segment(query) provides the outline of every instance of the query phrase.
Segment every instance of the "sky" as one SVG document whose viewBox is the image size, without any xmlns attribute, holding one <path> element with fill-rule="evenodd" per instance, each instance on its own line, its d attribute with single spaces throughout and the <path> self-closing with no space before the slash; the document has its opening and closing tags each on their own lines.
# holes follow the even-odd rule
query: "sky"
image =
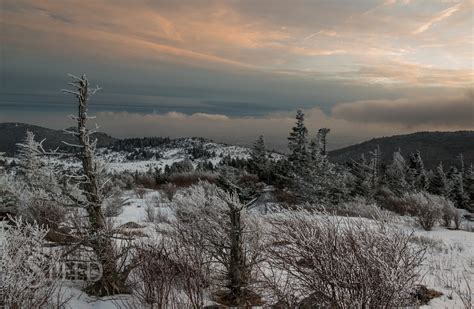
<svg viewBox="0 0 474 309">
<path fill-rule="evenodd" d="M 103 88 L 92 99 L 89 107 L 102 131 L 117 137 L 148 136 L 201 136 L 232 143 L 249 144 L 262 133 L 271 147 L 282 151 L 297 108 L 306 113 L 306 123 L 313 136 L 319 127 L 330 127 L 329 148 L 337 148 L 374 137 L 430 130 L 474 130 L 474 0 L 241 0 L 182 0 L 178 1 L 124 0 L 2 0 L 0 6 L 1 71 L 0 80 L 0 122 L 24 122 L 60 129 L 73 124 L 66 116 L 76 111 L 74 99 L 59 91 L 67 86 L 68 74 L 86 74 L 91 82 Z"/>
</svg>

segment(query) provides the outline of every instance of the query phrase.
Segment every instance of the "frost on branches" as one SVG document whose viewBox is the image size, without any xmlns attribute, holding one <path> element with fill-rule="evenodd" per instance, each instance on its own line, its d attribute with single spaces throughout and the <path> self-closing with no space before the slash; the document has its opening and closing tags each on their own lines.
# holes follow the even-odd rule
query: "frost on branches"
<svg viewBox="0 0 474 309">
<path fill-rule="evenodd" d="M 60 277 L 56 272 L 60 266 L 60 255 L 58 251 L 50 250 L 46 248 L 44 239 L 48 231 L 37 224 L 31 224 L 26 222 L 21 219 L 14 219 L 14 226 L 4 231 L 4 237 L 1 241 L 0 253 L 1 257 L 0 262 L 0 290 L 1 294 L 0 305 L 9 308 L 40 308 L 57 305 L 57 295 Z"/>
<path fill-rule="evenodd" d="M 217 285 L 216 289 L 220 289 L 217 293 L 222 302 L 231 305 L 237 305 L 245 303 L 255 294 L 250 291 L 255 279 L 256 266 L 261 261 L 263 248 L 262 237 L 256 219 L 247 213 L 245 205 L 240 202 L 236 194 L 229 193 L 213 185 L 204 182 L 190 188 L 177 202 L 176 216 L 177 216 L 176 228 L 183 242 L 188 246 L 198 245 L 194 240 L 198 238 L 213 266 L 213 278 Z"/>
<path fill-rule="evenodd" d="M 292 285 L 294 295 L 304 295 L 303 302 L 313 308 L 325 307 L 350 308 L 389 308 L 413 304 L 412 294 L 418 276 L 418 268 L 424 259 L 425 249 L 412 245 L 412 235 L 380 222 L 369 223 L 361 219 L 340 218 L 324 214 L 316 215 L 302 210 L 275 215 L 272 221 L 272 239 L 268 254 L 268 268 L 285 273 Z M 276 296 L 287 295 L 273 285 Z"/>
</svg>

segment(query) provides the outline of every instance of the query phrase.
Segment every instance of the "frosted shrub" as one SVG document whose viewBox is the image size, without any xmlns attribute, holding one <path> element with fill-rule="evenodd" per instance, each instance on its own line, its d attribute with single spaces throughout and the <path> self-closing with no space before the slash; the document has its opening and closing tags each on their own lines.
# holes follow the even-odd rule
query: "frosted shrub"
<svg viewBox="0 0 474 309">
<path fill-rule="evenodd" d="M 428 231 L 432 229 L 435 224 L 439 222 L 442 216 L 444 207 L 447 201 L 443 198 L 439 196 L 433 195 L 426 192 L 416 192 L 418 193 L 407 194 L 402 198 L 404 202 L 408 205 L 410 213 L 415 217 L 418 224 L 424 229 Z"/>
<path fill-rule="evenodd" d="M 5 237 L 3 240 L 3 245 L 0 249 L 1 258 L 0 265 L 0 307 L 4 306 L 7 308 L 42 308 L 50 306 L 59 306 L 57 295 L 60 277 L 53 272 L 58 268 L 60 255 L 59 253 L 48 249 L 44 247 L 44 238 L 48 231 L 36 224 L 26 223 L 19 218 L 14 222 L 15 226 L 5 231 Z"/>
<path fill-rule="evenodd" d="M 137 198 L 142 199 L 143 199 L 147 191 L 146 190 L 144 187 L 136 187 L 134 190 L 134 192 L 137 197 Z"/>
<path fill-rule="evenodd" d="M 170 202 L 173 201 L 173 198 L 177 191 L 177 186 L 173 183 L 166 183 L 162 188 L 164 194 L 168 199 Z"/>
<path fill-rule="evenodd" d="M 155 207 L 152 203 L 146 203 L 145 209 L 145 219 L 146 221 L 151 223 L 155 222 L 156 218 L 156 214 Z"/>
<path fill-rule="evenodd" d="M 358 198 L 349 202 L 345 202 L 327 209 L 328 211 L 333 212 L 338 215 L 354 217 L 359 217 L 378 220 L 381 219 L 387 219 L 393 214 L 386 210 L 380 209 L 377 205 L 373 203 L 369 203 L 363 198 Z"/>
<path fill-rule="evenodd" d="M 442 220 L 443 226 L 447 227 L 448 228 L 450 227 L 452 222 L 454 221 L 455 223 L 457 222 L 456 218 L 458 215 L 458 211 L 454 206 L 452 202 L 442 197 L 439 197 L 439 202 L 441 203 L 442 207 Z"/>
<path fill-rule="evenodd" d="M 123 212 L 123 208 L 125 203 L 124 199 L 117 195 L 114 196 L 104 201 L 104 208 L 103 212 L 106 217 L 114 217 L 118 216 Z"/>
<path fill-rule="evenodd" d="M 191 247 L 182 242 L 179 233 L 173 233 L 171 238 L 166 236 L 160 239 L 155 239 L 138 243 L 134 255 L 134 259 L 138 261 L 137 266 L 131 273 L 131 278 L 134 288 L 134 294 L 143 305 L 155 308 L 202 308 L 204 301 L 204 289 L 208 286 L 209 268 L 209 264 L 204 253 L 203 247 L 196 243 Z"/>
<path fill-rule="evenodd" d="M 298 287 L 298 293 L 291 292 L 296 295 L 302 295 L 300 305 L 304 304 L 312 308 L 392 308 L 413 304 L 411 293 L 414 289 L 418 274 L 418 268 L 424 259 L 425 248 L 410 243 L 412 235 L 382 223 L 369 223 L 362 219 L 340 218 L 327 215 L 318 216 L 304 211 L 282 213 L 269 219 L 272 225 L 271 240 L 268 251 L 268 262 L 271 269 L 283 271 L 291 280 L 293 289 Z"/>
</svg>

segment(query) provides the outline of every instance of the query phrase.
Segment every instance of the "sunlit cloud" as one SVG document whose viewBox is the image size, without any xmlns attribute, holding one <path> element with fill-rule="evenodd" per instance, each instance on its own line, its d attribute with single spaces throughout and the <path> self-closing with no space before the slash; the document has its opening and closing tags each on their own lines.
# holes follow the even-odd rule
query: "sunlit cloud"
<svg viewBox="0 0 474 309">
<path fill-rule="evenodd" d="M 158 128 L 165 133 L 171 128 L 187 133 L 201 131 L 197 127 L 215 123 L 222 134 L 247 131 L 235 129 L 237 125 L 249 125 L 248 136 L 268 125 L 276 131 L 277 122 L 290 126 L 291 116 L 271 123 L 268 113 L 272 111 L 287 113 L 301 107 L 313 112 L 314 121 L 339 128 L 334 131 L 361 136 L 370 132 L 409 131 L 402 123 L 392 123 L 384 129 L 377 122 L 364 126 L 347 115 L 356 115 L 354 107 L 368 106 L 382 110 L 388 107 L 406 106 L 407 102 L 424 102 L 420 106 L 442 114 L 446 110 L 436 108 L 436 100 L 420 99 L 445 94 L 448 98 L 465 97 L 466 89 L 471 89 L 474 80 L 472 47 L 474 43 L 472 28 L 473 0 L 459 1 L 412 1 L 408 0 L 352 1 L 292 1 L 280 0 L 244 1 L 193 0 L 175 1 L 106 1 L 3 0 L 0 20 L 2 48 L 2 74 L 9 78 L 1 87 L 0 109 L 35 101 L 34 95 L 53 92 L 60 88 L 59 81 L 72 70 L 92 71 L 106 85 L 101 110 L 130 112 L 136 120 L 138 130 L 147 130 L 139 121 L 150 119 L 166 122 L 171 119 L 180 124 L 179 128 L 172 123 Z M 421 128 L 455 128 L 456 116 L 448 125 L 427 122 Z M 37 110 L 42 103 L 46 107 L 62 100 L 51 95 L 34 104 Z M 334 110 L 336 117 L 326 114 L 339 102 L 360 102 L 355 105 L 339 105 Z M 54 85 L 47 85 L 45 75 L 51 79 L 55 74 Z M 15 116 L 10 113 L 10 121 L 21 115 L 19 109 Z M 31 92 L 28 98 L 16 94 Z M 149 114 L 155 108 L 162 114 Z M 250 114 L 251 119 L 237 117 Z M 450 105 L 459 101 L 446 100 Z M 458 127 L 467 124 L 460 120 Z"/>
<path fill-rule="evenodd" d="M 449 17 L 455 13 L 463 6 L 463 2 L 461 2 L 444 10 L 434 16 L 428 21 L 413 32 L 413 34 L 419 34 L 425 32 L 435 24 Z M 471 1 L 472 0 L 467 0 L 466 3 Z"/>
<path fill-rule="evenodd" d="M 319 5 L 317 15 L 332 14 L 334 23 L 328 18 L 328 24 L 306 23 L 306 16 L 299 21 L 295 17 L 281 14 L 293 8 L 299 9 L 304 3 L 272 2 L 274 17 L 262 11 L 260 16 L 248 16 L 247 6 L 225 1 L 206 1 L 199 5 L 192 1 L 187 1 L 174 5 L 168 2 L 158 2 L 154 4 L 144 1 L 137 1 L 131 10 L 127 2 L 119 1 L 112 3 L 108 1 L 69 2 L 20 0 L 5 2 L 2 23 L 6 31 L 2 31 L 2 39 L 10 45 L 25 48 L 39 45 L 44 51 L 71 49 L 76 52 L 85 52 L 93 46 L 95 50 L 103 55 L 118 55 L 125 62 L 138 58 L 157 59 L 200 66 L 226 66 L 260 70 L 285 69 L 289 70 L 308 69 L 317 57 L 326 57 L 328 65 L 339 62 L 341 58 L 327 58 L 347 55 L 346 64 L 354 66 L 355 71 L 376 61 L 382 62 L 387 60 L 410 61 L 420 48 L 437 48 L 446 59 L 456 57 L 457 52 L 467 50 L 470 42 L 459 43 L 455 46 L 443 41 L 444 31 L 442 28 L 438 37 L 423 38 L 418 42 L 411 40 L 410 33 L 422 34 L 434 25 L 463 10 L 470 10 L 472 1 L 464 1 L 444 9 L 419 26 L 418 14 L 411 10 L 398 11 L 397 6 L 410 7 L 415 4 L 408 1 L 386 1 L 365 10 L 352 6 L 346 7 L 324 4 Z M 385 75 L 371 80 L 384 83 Z M 452 81 L 446 82 L 441 80 L 438 84 L 453 85 Z M 399 80 L 412 83 L 414 79 L 406 80 L 402 75 Z M 334 73 L 338 72 L 337 66 L 333 66 Z M 439 62 L 433 62 L 431 66 L 436 67 Z M 416 83 L 423 85 L 421 78 Z"/>
</svg>

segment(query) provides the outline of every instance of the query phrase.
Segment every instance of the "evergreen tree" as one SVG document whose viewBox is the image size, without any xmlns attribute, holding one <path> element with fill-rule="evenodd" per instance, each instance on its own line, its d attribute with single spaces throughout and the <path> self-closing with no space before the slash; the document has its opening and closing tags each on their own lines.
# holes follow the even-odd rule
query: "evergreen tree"
<svg viewBox="0 0 474 309">
<path fill-rule="evenodd" d="M 336 204 L 345 198 L 347 194 L 344 175 L 337 169 L 336 165 L 330 162 L 320 149 L 323 149 L 311 142 L 311 156 L 307 156 L 303 162 L 293 169 L 292 182 L 293 190 L 302 202 L 314 203 L 320 205 L 332 205 Z M 330 131 L 325 129 L 324 134 Z"/>
<path fill-rule="evenodd" d="M 250 167 L 259 177 L 268 181 L 269 167 L 269 162 L 266 149 L 264 137 L 262 134 L 257 139 L 253 145 L 253 148 L 250 154 Z"/>
<path fill-rule="evenodd" d="M 463 183 L 464 185 L 464 190 L 469 200 L 468 200 L 466 209 L 469 211 L 474 212 L 474 166 L 471 164 L 469 168 L 466 172 L 465 178 Z"/>
<path fill-rule="evenodd" d="M 447 180 L 446 175 L 443 168 L 442 162 L 440 162 L 432 178 L 430 179 L 429 184 L 428 191 L 431 193 L 436 195 L 448 197 L 449 195 L 449 188 Z"/>
<path fill-rule="evenodd" d="M 351 194 L 354 196 L 361 196 L 368 197 L 372 195 L 371 192 L 370 171 L 371 169 L 369 163 L 366 158 L 364 154 L 362 154 L 360 159 L 352 163 L 351 169 L 351 173 L 354 177 L 354 180 Z"/>
<path fill-rule="evenodd" d="M 378 145 L 377 148 L 373 150 L 375 151 L 370 152 L 371 156 L 372 156 L 369 167 L 370 167 L 370 185 L 372 193 L 374 196 L 380 184 L 381 180 L 381 153 L 380 148 Z"/>
<path fill-rule="evenodd" d="M 47 160 L 48 153 L 43 149 L 43 141 L 39 142 L 35 140 L 35 135 L 31 131 L 27 131 L 26 136 L 23 143 L 18 143 L 19 152 L 18 156 L 20 165 L 20 172 L 25 182 L 29 188 L 29 193 L 34 195 L 38 198 L 45 198 L 45 196 L 53 196 L 58 197 L 61 192 L 58 179 L 52 165 Z"/>
<path fill-rule="evenodd" d="M 409 169 L 407 175 L 407 180 L 412 189 L 418 191 L 425 191 L 428 186 L 428 182 L 426 173 L 421 155 L 419 151 L 415 151 L 417 152 L 411 154 L 409 160 Z"/>
<path fill-rule="evenodd" d="M 326 139 L 327 135 L 330 131 L 330 129 L 328 128 L 322 128 L 318 130 L 318 146 L 322 155 L 326 155 Z"/>
<path fill-rule="evenodd" d="M 390 190 L 396 195 L 401 197 L 405 193 L 408 191 L 408 184 L 406 180 L 407 166 L 406 162 L 399 149 L 398 151 L 394 152 L 393 157 L 392 163 L 388 167 L 386 173 L 386 178 L 387 184 Z"/>
<path fill-rule="evenodd" d="M 469 198 L 468 194 L 464 190 L 463 177 L 462 173 L 459 172 L 456 167 L 451 167 L 447 177 L 450 188 L 448 197 L 453 201 L 456 207 L 461 208 L 467 208 L 469 204 Z"/>
<path fill-rule="evenodd" d="M 307 157 L 307 155 L 308 131 L 304 124 L 304 113 L 298 109 L 296 117 L 296 124 L 292 129 L 288 138 L 289 142 L 288 147 L 290 151 L 290 154 L 288 158 L 291 162 L 301 163 L 305 161 Z"/>
</svg>

